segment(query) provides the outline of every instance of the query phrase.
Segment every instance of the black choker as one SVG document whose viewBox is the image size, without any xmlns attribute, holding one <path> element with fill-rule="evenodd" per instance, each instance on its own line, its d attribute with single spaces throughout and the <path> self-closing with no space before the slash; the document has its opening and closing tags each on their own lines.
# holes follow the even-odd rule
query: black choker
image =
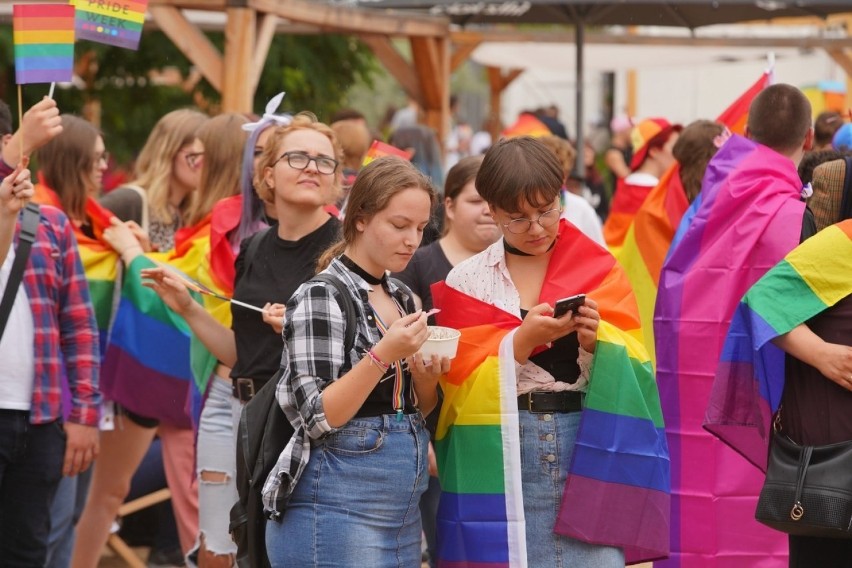
<svg viewBox="0 0 852 568">
<path fill-rule="evenodd" d="M 341 255 L 340 260 L 347 268 L 365 280 L 369 284 L 374 286 L 382 284 L 386 276 L 384 273 L 382 278 L 377 278 L 360 267 L 355 262 L 345 255 Z"/>
<path fill-rule="evenodd" d="M 507 242 L 504 237 L 503 242 L 505 252 L 511 254 L 518 256 L 524 256 L 528 257 L 533 255 L 522 251 L 514 247 Z M 546 252 L 549 252 L 555 246 L 557 238 L 556 240 L 555 238 L 549 247 Z"/>
</svg>

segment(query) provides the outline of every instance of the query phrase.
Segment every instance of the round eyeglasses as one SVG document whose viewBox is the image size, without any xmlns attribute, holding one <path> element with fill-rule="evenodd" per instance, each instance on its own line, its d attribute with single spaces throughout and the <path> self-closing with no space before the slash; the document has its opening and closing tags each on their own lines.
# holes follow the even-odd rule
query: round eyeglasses
<svg viewBox="0 0 852 568">
<path fill-rule="evenodd" d="M 502 224 L 510 233 L 517 234 L 522 234 L 527 232 L 531 227 L 533 222 L 537 222 L 541 227 L 546 228 L 551 226 L 558 222 L 563 208 L 559 207 L 541 213 L 535 220 L 524 218 L 514 219 L 507 223 Z"/>
<path fill-rule="evenodd" d="M 282 154 L 275 163 L 276 164 L 283 159 L 286 158 L 288 165 L 295 169 L 302 170 L 306 169 L 311 161 L 315 162 L 317 170 L 320 174 L 329 175 L 334 173 L 339 165 L 338 161 L 332 158 L 324 156 L 311 156 L 304 152 L 294 151 Z"/>
</svg>

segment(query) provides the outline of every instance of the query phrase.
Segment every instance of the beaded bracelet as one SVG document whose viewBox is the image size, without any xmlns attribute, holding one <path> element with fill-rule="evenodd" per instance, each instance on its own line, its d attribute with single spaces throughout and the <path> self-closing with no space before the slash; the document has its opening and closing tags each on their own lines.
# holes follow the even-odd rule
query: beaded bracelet
<svg viewBox="0 0 852 568">
<path fill-rule="evenodd" d="M 370 358 L 370 362 L 377 367 L 384 373 L 388 371 L 389 365 L 383 361 L 374 353 L 373 348 L 367 351 L 368 358 Z"/>
</svg>

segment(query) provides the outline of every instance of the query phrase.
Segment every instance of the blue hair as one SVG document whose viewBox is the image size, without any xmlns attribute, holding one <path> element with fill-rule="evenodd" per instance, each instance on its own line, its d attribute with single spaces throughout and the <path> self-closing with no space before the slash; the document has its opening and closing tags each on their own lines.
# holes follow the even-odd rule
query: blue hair
<svg viewBox="0 0 852 568">
<path fill-rule="evenodd" d="M 237 246 L 245 239 L 268 226 L 266 219 L 264 202 L 257 194 L 253 183 L 254 171 L 254 152 L 257 141 L 261 133 L 268 128 L 277 126 L 276 121 L 262 118 L 247 140 L 244 148 L 240 178 L 242 202 L 242 211 L 238 230 L 231 233 L 231 244 Z"/>
</svg>

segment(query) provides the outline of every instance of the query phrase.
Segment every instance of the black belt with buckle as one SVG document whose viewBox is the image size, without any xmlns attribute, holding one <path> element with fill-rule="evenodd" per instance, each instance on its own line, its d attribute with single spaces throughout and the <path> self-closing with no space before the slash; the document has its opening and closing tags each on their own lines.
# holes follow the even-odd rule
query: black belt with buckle
<svg viewBox="0 0 852 568">
<path fill-rule="evenodd" d="M 251 400 L 260 389 L 266 382 L 265 380 L 258 380 L 250 378 L 237 378 L 232 381 L 232 395 L 242 403 L 246 403 Z"/>
<path fill-rule="evenodd" d="M 556 392 L 538 391 L 534 391 L 518 396 L 518 409 L 528 411 L 534 413 L 568 413 L 581 411 L 584 393 L 577 391 L 562 391 Z"/>
</svg>

